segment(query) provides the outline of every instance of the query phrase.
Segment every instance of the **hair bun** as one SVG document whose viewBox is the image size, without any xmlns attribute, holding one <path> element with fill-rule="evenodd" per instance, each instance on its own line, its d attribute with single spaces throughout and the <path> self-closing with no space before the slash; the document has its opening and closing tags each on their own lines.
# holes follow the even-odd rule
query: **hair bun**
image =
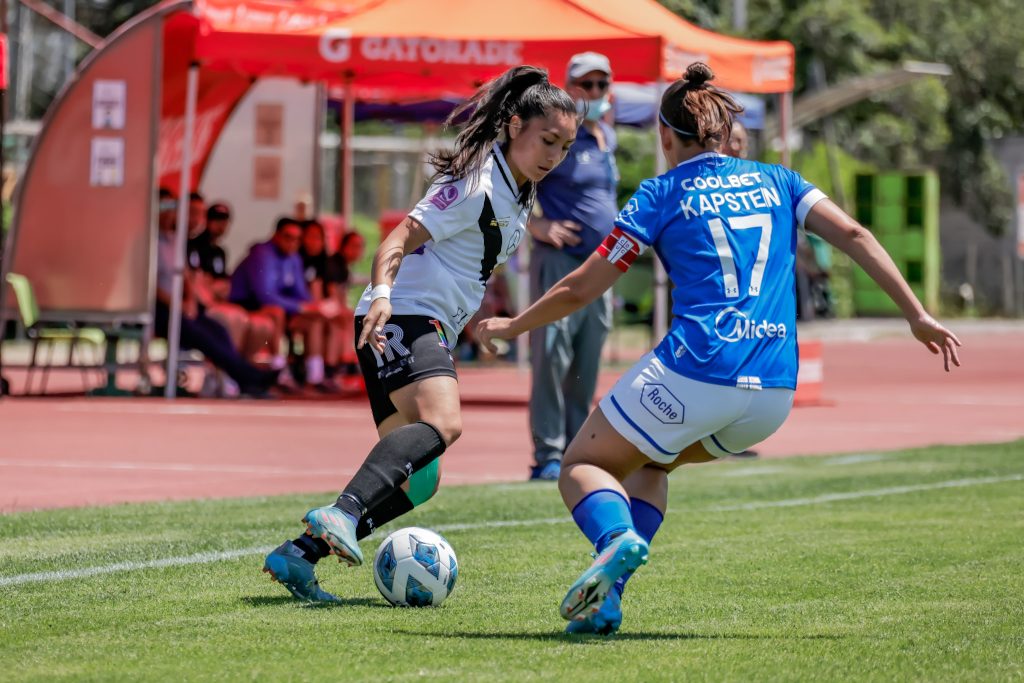
<svg viewBox="0 0 1024 683">
<path fill-rule="evenodd" d="M 688 66 L 684 77 L 688 84 L 692 86 L 699 86 L 714 79 L 714 73 L 707 64 L 700 62 L 696 62 Z"/>
</svg>

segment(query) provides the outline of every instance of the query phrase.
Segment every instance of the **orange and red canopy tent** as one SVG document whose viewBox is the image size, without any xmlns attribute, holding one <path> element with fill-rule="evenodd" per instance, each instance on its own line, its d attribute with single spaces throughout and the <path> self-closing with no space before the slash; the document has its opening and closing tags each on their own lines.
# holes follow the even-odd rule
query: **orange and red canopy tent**
<svg viewBox="0 0 1024 683">
<path fill-rule="evenodd" d="M 229 0 L 196 0 L 192 15 L 195 25 L 194 57 L 207 68 L 256 75 L 289 75 L 310 80 L 349 81 L 379 97 L 401 97 L 409 86 L 419 82 L 423 91 L 415 95 L 465 94 L 510 66 L 526 63 L 548 68 L 556 82 L 561 82 L 565 64 L 573 53 L 588 49 L 608 54 L 618 80 L 633 82 L 674 81 L 692 61 L 706 61 L 717 72 L 721 86 L 741 92 L 774 93 L 792 90 L 793 48 L 790 43 L 751 41 L 715 34 L 688 23 L 652 0 L 519 0 L 507 11 L 499 13 L 492 4 L 471 0 L 352 0 L 336 3 L 313 0 L 301 3 L 261 2 L 240 3 Z"/>
<path fill-rule="evenodd" d="M 493 5 L 475 0 L 369 0 L 284 2 L 273 0 L 240 3 L 233 0 L 168 0 L 164 7 L 175 8 L 165 20 L 161 154 L 161 179 L 166 182 L 180 167 L 174 160 L 184 119 L 187 72 L 190 65 L 200 66 L 197 119 L 201 128 L 192 162 L 193 184 L 197 183 L 220 129 L 253 78 L 278 75 L 345 86 L 349 99 L 396 102 L 467 96 L 483 82 L 516 65 L 525 63 L 547 68 L 556 82 L 563 82 L 565 64 L 574 53 L 591 49 L 609 56 L 617 80 L 631 82 L 672 81 L 693 61 L 707 61 L 717 73 L 719 85 L 740 92 L 786 92 L 793 87 L 793 47 L 789 43 L 749 41 L 720 35 L 695 27 L 651 0 L 519 0 L 513 9 L 498 16 Z"/>
</svg>

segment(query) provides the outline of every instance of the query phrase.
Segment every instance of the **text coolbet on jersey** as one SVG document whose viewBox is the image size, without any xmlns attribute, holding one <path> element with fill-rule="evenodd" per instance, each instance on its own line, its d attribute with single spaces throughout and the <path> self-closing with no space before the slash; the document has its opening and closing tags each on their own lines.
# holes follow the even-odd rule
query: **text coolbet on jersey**
<svg viewBox="0 0 1024 683">
<path fill-rule="evenodd" d="M 793 171 L 780 166 L 768 165 L 709 152 L 693 157 L 659 177 L 644 181 L 616 219 L 616 227 L 645 246 L 653 246 L 674 285 L 671 330 L 654 351 L 665 365 L 678 374 L 702 381 L 751 389 L 774 387 L 795 389 L 797 370 L 796 323 L 794 268 L 797 232 L 811 207 L 826 196 Z"/>
</svg>

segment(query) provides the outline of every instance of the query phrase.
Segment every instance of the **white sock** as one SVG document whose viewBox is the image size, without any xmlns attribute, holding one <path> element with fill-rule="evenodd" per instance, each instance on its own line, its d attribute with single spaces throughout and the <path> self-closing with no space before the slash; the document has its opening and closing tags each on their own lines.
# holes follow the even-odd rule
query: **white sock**
<svg viewBox="0 0 1024 683">
<path fill-rule="evenodd" d="M 282 355 L 275 355 L 271 360 L 271 368 L 275 370 L 279 370 L 284 368 L 287 364 L 286 357 Z"/>
<path fill-rule="evenodd" d="M 324 360 L 322 356 L 308 356 L 305 361 L 306 369 L 306 380 L 307 384 L 319 384 L 324 381 L 325 373 Z"/>
</svg>

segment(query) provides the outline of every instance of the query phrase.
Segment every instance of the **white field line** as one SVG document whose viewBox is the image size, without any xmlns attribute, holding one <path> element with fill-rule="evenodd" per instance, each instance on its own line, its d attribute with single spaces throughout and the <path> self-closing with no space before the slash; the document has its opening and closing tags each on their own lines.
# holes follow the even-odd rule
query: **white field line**
<svg viewBox="0 0 1024 683">
<path fill-rule="evenodd" d="M 792 507 L 825 503 L 863 498 L 890 496 L 929 490 L 964 487 L 1024 480 L 1024 473 L 999 477 L 970 478 L 925 484 L 893 487 L 861 491 L 827 494 L 819 496 L 771 501 L 762 501 L 733 505 L 713 506 L 707 509 L 712 512 L 753 510 L 780 507 Z"/>
<path fill-rule="evenodd" d="M 42 572 L 0 577 L 0 587 L 75 579 L 118 572 L 209 563 L 268 553 L 273 546 L 258 546 L 237 550 L 205 553 L 140 562 L 126 562 L 80 569 Z M 943 482 L 823 495 L 815 497 L 760 502 L 731 506 L 712 506 L 706 511 L 736 511 L 760 509 L 774 507 L 791 507 L 870 497 L 878 497 L 930 490 L 971 486 L 1024 480 L 1024 474 L 990 477 L 951 480 Z M 525 520 L 502 520 L 437 526 L 438 530 L 445 532 L 506 527 L 517 527 L 568 523 L 570 519 L 565 517 Z"/>
<path fill-rule="evenodd" d="M 43 582 L 49 582 L 83 578 L 99 575 L 128 571 L 193 565 L 210 563 L 269 553 L 275 546 L 257 546 L 243 549 L 214 552 L 207 552 L 184 556 L 137 562 L 125 562 L 79 569 L 39 572 L 4 577 L 0 577 L 0 587 Z M 525 520 L 499 520 L 476 523 L 463 523 L 437 526 L 438 531 L 446 532 L 483 529 L 545 525 L 567 523 L 572 519 L 568 517 Z M 374 534 L 369 538 L 373 538 L 381 534 Z"/>
<path fill-rule="evenodd" d="M 161 403 L 145 404 L 86 404 L 72 403 L 56 406 L 57 411 L 69 413 L 124 415 L 128 414 L 162 416 L 168 415 L 187 416 L 238 417 L 249 417 L 253 418 L 270 417 L 331 419 L 335 420 L 352 415 L 352 408 L 357 408 L 362 411 L 365 407 L 361 404 L 348 404 L 326 407 L 241 404 L 237 405 L 211 404 L 190 405 Z"/>
<path fill-rule="evenodd" d="M 832 465 L 836 466 L 840 465 L 861 464 L 861 463 L 882 461 L 887 459 L 892 456 L 884 454 L 862 453 L 858 454 L 849 454 L 822 458 L 821 464 L 828 466 Z"/>
<path fill-rule="evenodd" d="M 62 469 L 171 472 L 208 474 L 236 474 L 277 477 L 282 475 L 322 477 L 343 476 L 352 476 L 357 470 L 342 468 L 326 468 L 286 467 L 255 465 L 207 465 L 191 463 L 157 462 L 152 463 L 119 461 L 94 461 L 40 460 L 0 458 L 0 467 L 10 467 L 34 469 Z M 445 479 L 473 482 L 507 481 L 507 476 L 460 473 L 445 467 L 444 474 Z"/>
</svg>

